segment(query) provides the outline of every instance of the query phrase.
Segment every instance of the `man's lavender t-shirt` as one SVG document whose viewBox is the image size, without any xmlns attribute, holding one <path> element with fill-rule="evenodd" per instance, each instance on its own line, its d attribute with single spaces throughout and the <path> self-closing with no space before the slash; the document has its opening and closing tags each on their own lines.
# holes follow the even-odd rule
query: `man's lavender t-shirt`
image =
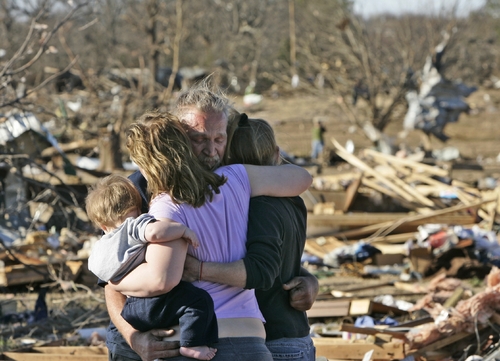
<svg viewBox="0 0 500 361">
<path fill-rule="evenodd" d="M 215 173 L 224 175 L 227 179 L 226 183 L 220 187 L 220 194 L 215 194 L 211 202 L 207 202 L 201 207 L 197 208 L 184 204 L 175 204 L 167 194 L 158 195 L 151 203 L 149 213 L 156 218 L 168 218 L 183 224 L 195 231 L 200 240 L 200 247 L 196 249 L 189 247 L 188 253 L 200 260 L 206 262 L 232 262 L 242 259 L 246 252 L 246 239 L 249 205 L 251 190 L 249 180 L 245 168 L 241 165 L 232 165 L 217 169 Z M 263 319 L 256 300 L 254 290 L 248 290 L 221 284 L 202 281 L 192 283 L 205 290 L 212 296 L 216 314 L 218 318 L 236 318 L 247 317 Z"/>
</svg>

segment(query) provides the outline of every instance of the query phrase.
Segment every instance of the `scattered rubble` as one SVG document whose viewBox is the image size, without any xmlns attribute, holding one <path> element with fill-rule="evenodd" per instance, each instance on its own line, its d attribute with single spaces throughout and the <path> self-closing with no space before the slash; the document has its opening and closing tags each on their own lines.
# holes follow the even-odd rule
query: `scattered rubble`
<svg viewBox="0 0 500 361">
<path fill-rule="evenodd" d="M 451 177 L 451 164 L 424 158 L 424 153 L 402 158 L 365 149 L 354 155 L 347 151 L 333 138 L 335 152 L 352 167 L 333 174 L 316 176 L 309 192 L 303 196 L 311 212 L 308 218 L 308 239 L 303 260 L 312 268 L 319 270 L 321 292 L 315 305 L 308 312 L 318 356 L 339 360 L 373 359 L 380 360 L 411 359 L 418 360 L 465 359 L 470 356 L 485 357 L 499 349 L 498 263 L 499 191 L 497 187 L 476 187 Z"/>
<path fill-rule="evenodd" d="M 462 358 L 473 354 L 484 357 L 498 348 L 498 282 L 494 283 L 500 266 L 500 249 L 498 241 L 500 196 L 497 179 L 490 176 L 473 184 L 451 176 L 458 161 L 454 156 L 429 158 L 427 153 L 388 155 L 369 149 L 349 152 L 333 138 L 334 152 L 344 161 L 340 167 L 314 175 L 313 187 L 302 195 L 308 208 L 308 237 L 303 262 L 320 280 L 321 292 L 313 308 L 308 312 L 318 356 L 339 360 L 362 360 L 368 352 L 374 360 Z M 57 354 L 61 358 L 89 360 L 107 358 L 102 342 L 102 333 L 108 321 L 102 290 L 96 287 L 96 278 L 87 270 L 86 259 L 99 233 L 89 223 L 83 208 L 87 187 L 110 171 L 101 165 L 106 161 L 95 151 L 100 142 L 88 140 L 77 140 L 61 143 L 51 136 L 51 131 L 30 113 L 13 113 L 0 121 L 0 207 L 3 215 L 0 221 L 0 286 L 4 291 L 1 298 L 0 331 L 4 343 L 1 349 L 7 359 L 27 359 Z M 134 169 L 127 166 L 113 172 L 129 173 Z"/>
</svg>

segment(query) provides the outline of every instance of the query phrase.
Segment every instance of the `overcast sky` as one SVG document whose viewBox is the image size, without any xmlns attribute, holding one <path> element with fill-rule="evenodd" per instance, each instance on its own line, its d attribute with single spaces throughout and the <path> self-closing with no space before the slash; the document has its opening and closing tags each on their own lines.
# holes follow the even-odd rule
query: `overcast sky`
<svg viewBox="0 0 500 361">
<path fill-rule="evenodd" d="M 466 16 L 471 10 L 475 10 L 481 7 L 485 4 L 486 0 L 355 0 L 354 11 L 364 16 L 368 16 L 376 14 L 389 12 L 395 14 L 407 12 L 434 14 L 447 13 L 456 5 L 457 7 L 457 16 Z"/>
</svg>

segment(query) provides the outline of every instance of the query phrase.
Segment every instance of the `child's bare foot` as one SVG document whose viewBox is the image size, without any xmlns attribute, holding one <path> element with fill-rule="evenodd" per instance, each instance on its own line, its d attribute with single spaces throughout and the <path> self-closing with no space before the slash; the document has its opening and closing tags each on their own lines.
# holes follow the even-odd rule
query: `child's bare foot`
<svg viewBox="0 0 500 361">
<path fill-rule="evenodd" d="M 206 346 L 197 346 L 193 347 L 180 347 L 180 354 L 184 356 L 196 359 L 203 360 L 210 360 L 215 356 L 217 349 Z"/>
</svg>

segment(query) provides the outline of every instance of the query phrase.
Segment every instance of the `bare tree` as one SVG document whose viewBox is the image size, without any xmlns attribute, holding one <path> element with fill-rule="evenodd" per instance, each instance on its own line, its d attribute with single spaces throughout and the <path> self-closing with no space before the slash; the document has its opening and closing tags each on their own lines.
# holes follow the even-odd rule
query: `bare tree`
<svg viewBox="0 0 500 361">
<path fill-rule="evenodd" d="M 332 87 L 339 104 L 351 122 L 355 125 L 374 143 L 385 141 L 383 133 L 388 123 L 395 119 L 401 120 L 406 106 L 405 95 L 408 89 L 412 87 L 416 70 L 422 68 L 425 58 L 438 41 L 442 30 L 455 26 L 457 20 L 452 17 L 429 17 L 417 15 L 407 15 L 399 17 L 387 15 L 369 19 L 362 19 L 352 13 L 351 3 L 339 1 L 326 3 L 319 1 L 311 1 L 304 4 L 300 12 L 303 17 L 299 21 L 298 54 L 298 63 L 302 65 L 300 71 L 313 79 L 319 75 L 324 80 L 326 85 Z"/>
<path fill-rule="evenodd" d="M 291 76 L 293 80 L 297 75 L 296 64 L 296 44 L 295 21 L 295 0 L 289 0 L 289 25 L 290 31 L 289 29 L 290 36 L 289 34 L 290 42 L 290 62 Z"/>
<path fill-rule="evenodd" d="M 28 88 L 24 83 L 23 78 L 29 69 L 43 57 L 47 52 L 51 50 L 49 42 L 62 26 L 70 20 L 78 10 L 86 5 L 86 3 L 79 3 L 74 6 L 59 20 L 51 27 L 41 22 L 47 14 L 50 9 L 47 5 L 47 2 L 43 2 L 35 15 L 31 20 L 29 28 L 23 42 L 7 61 L 1 64 L 0 75 L 0 108 L 15 105 L 21 105 L 21 101 L 31 94 L 42 88 L 51 81 L 74 65 L 76 61 L 76 59 L 71 62 L 60 72 L 54 74 L 40 83 Z"/>
<path fill-rule="evenodd" d="M 170 100 L 175 81 L 177 75 L 179 70 L 179 65 L 180 43 L 182 38 L 183 22 L 183 15 L 182 8 L 183 0 L 176 0 L 176 30 L 174 39 L 172 53 L 173 51 L 172 71 L 169 80 L 167 89 L 164 93 L 163 100 Z"/>
</svg>

